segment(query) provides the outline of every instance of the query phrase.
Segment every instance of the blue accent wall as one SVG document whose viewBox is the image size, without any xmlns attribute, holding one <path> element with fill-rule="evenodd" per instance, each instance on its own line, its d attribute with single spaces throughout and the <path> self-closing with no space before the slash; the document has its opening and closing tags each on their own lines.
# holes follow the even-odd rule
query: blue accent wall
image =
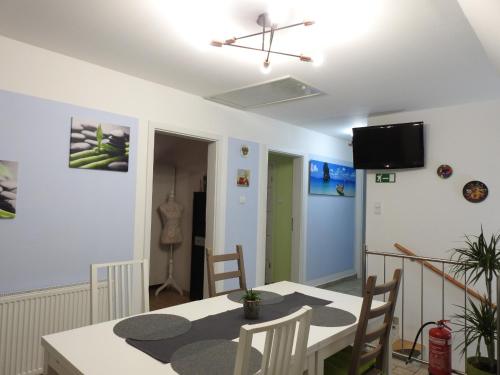
<svg viewBox="0 0 500 375">
<path fill-rule="evenodd" d="M 0 91 L 0 160 L 18 161 L 17 217 L 12 220 L 0 220 L 0 293 L 16 292 L 85 282 L 89 282 L 89 268 L 91 263 L 124 260 L 133 258 L 133 243 L 136 175 L 137 119 L 37 98 Z M 131 127 L 129 172 L 72 169 L 68 166 L 71 117 Z"/>
<path fill-rule="evenodd" d="M 225 252 L 230 253 L 235 251 L 235 246 L 240 243 L 243 247 L 247 286 L 254 287 L 256 282 L 256 260 L 257 238 L 258 204 L 259 168 L 259 144 L 233 138 L 228 138 L 228 171 L 226 213 Z M 238 169 L 246 169 L 250 170 L 250 182 L 249 187 L 240 187 L 236 185 Z M 242 157 L 240 151 L 242 145 L 247 145 L 249 148 L 249 153 L 247 157 Z M 237 285 L 232 280 L 226 283 L 225 288 L 231 288 Z M 226 270 L 234 269 L 234 265 L 227 265 Z M 240 197 L 244 197 L 246 201 L 244 204 L 240 203 Z"/>
<path fill-rule="evenodd" d="M 322 195 L 308 195 L 307 230 L 306 280 L 314 280 L 330 276 L 334 274 L 350 270 L 354 267 L 355 200 L 353 197 L 330 196 Z M 352 163 L 310 154 L 310 159 L 318 160 L 352 167 Z"/>
</svg>

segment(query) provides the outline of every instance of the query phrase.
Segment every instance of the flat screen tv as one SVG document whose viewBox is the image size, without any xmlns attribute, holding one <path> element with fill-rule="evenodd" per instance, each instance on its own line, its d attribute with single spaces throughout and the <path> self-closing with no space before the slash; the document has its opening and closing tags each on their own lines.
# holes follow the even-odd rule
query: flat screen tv
<svg viewBox="0 0 500 375">
<path fill-rule="evenodd" d="M 424 129 L 423 122 L 408 123 L 373 126 L 358 128 L 353 128 L 353 160 L 354 168 L 359 169 L 394 169 L 415 168 L 424 166 Z"/>
</svg>

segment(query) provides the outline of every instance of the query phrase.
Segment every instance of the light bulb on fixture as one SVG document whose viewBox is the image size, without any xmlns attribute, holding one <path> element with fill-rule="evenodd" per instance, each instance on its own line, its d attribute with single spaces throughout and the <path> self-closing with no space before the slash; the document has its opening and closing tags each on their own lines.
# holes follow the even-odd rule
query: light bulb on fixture
<svg viewBox="0 0 500 375">
<path fill-rule="evenodd" d="M 261 66 L 260 71 L 264 74 L 268 74 L 270 73 L 272 69 L 271 70 L 270 62 L 266 60 Z"/>
<path fill-rule="evenodd" d="M 271 73 L 271 63 L 267 60 L 261 65 L 260 70 L 262 74 L 267 74 Z"/>
</svg>

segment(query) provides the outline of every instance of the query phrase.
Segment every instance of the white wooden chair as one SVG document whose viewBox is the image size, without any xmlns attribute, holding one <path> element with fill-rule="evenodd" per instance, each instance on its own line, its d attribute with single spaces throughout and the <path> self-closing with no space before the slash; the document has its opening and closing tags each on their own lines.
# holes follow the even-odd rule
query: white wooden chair
<svg viewBox="0 0 500 375">
<path fill-rule="evenodd" d="M 96 264 L 91 265 L 90 285 L 91 293 L 91 324 L 95 324 L 99 322 L 99 316 L 106 316 L 110 320 L 121 318 L 137 313 L 149 311 L 149 259 L 137 260 L 110 263 Z M 134 312 L 133 308 L 135 300 L 134 295 L 134 280 L 138 280 L 138 276 L 140 277 L 141 293 L 141 311 Z M 102 283 L 106 283 L 107 292 L 100 295 L 99 288 Z M 103 276 L 99 274 L 99 270 L 103 270 L 107 275 L 104 281 L 98 280 Z M 99 308 L 99 303 L 103 304 L 107 304 L 107 313 Z"/>
<path fill-rule="evenodd" d="M 234 375 L 249 375 L 249 366 L 253 335 L 262 332 L 266 332 L 265 344 L 262 358 L 261 367 L 257 374 L 262 375 L 300 375 L 303 373 L 306 356 L 308 336 L 312 315 L 312 308 L 308 306 L 304 306 L 300 310 L 285 317 L 272 321 L 259 324 L 249 325 L 245 325 L 241 327 L 239 341 L 235 366 Z"/>
</svg>

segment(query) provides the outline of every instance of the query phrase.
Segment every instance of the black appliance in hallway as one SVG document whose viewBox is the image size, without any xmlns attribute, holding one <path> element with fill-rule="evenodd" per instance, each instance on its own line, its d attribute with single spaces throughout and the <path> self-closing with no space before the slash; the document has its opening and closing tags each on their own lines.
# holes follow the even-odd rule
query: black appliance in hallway
<svg viewBox="0 0 500 375">
<path fill-rule="evenodd" d="M 195 192 L 193 196 L 192 246 L 191 263 L 190 290 L 190 300 L 199 300 L 203 299 L 204 269 L 205 240 L 206 220 L 206 192 Z"/>
</svg>

